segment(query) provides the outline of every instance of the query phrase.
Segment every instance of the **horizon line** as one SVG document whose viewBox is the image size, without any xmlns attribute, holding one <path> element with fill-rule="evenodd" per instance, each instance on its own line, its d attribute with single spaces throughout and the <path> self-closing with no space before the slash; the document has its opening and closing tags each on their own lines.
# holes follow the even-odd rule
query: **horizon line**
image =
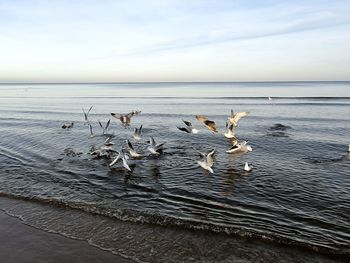
<svg viewBox="0 0 350 263">
<path fill-rule="evenodd" d="M 181 84 L 181 83 L 185 84 L 190 83 L 188 84 L 215 83 L 312 83 L 321 82 L 325 83 L 340 82 L 350 82 L 350 80 L 272 80 L 270 81 L 109 81 L 103 82 L 105 81 L 74 82 L 17 82 L 0 82 L 0 85 L 29 85 L 27 84 L 34 85 L 52 85 L 69 84 L 73 85 L 92 84 L 167 84 L 176 83 Z"/>
</svg>

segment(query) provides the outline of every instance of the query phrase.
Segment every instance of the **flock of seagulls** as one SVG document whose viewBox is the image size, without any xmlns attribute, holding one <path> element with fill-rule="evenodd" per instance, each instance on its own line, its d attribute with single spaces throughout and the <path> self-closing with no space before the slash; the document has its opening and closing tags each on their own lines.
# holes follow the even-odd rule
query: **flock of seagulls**
<svg viewBox="0 0 350 263">
<path fill-rule="evenodd" d="M 104 124 L 98 119 L 98 123 L 102 130 L 102 135 L 108 136 L 102 145 L 96 149 L 95 148 L 91 149 L 90 154 L 93 158 L 98 158 L 105 157 L 111 159 L 109 166 L 113 166 L 121 161 L 123 166 L 126 170 L 131 171 L 129 164 L 129 159 L 139 159 L 145 156 L 144 155 L 136 151 L 129 139 L 125 141 L 125 147 L 123 147 L 118 151 L 114 149 L 113 135 L 107 133 L 111 122 L 111 118 Z M 229 142 L 230 148 L 225 152 L 229 154 L 240 153 L 247 153 L 252 151 L 252 148 L 247 141 L 239 141 L 236 136 L 235 131 L 241 118 L 249 115 L 249 112 L 239 112 L 235 113 L 231 109 L 231 113 L 226 122 L 226 130 L 223 135 Z M 206 153 L 199 152 L 200 158 L 197 162 L 199 166 L 210 173 L 214 173 L 213 169 L 214 161 L 214 155 L 217 149 L 215 148 Z M 165 143 L 158 143 L 152 136 L 148 141 L 147 151 L 153 156 L 160 156 L 163 152 L 163 147 Z M 127 114 L 111 113 L 112 116 L 121 122 L 122 126 L 126 127 L 130 126 L 132 117 L 139 115 L 142 111 L 133 111 Z M 203 115 L 196 115 L 195 118 L 209 130 L 213 134 L 218 133 L 217 125 L 214 120 L 209 120 L 207 116 Z M 185 125 L 176 127 L 181 131 L 191 134 L 196 134 L 199 132 L 190 121 L 182 120 Z M 88 125 L 90 133 L 90 137 L 95 137 L 92 125 L 89 119 L 89 115 L 93 107 L 92 105 L 87 111 L 82 109 L 84 116 L 84 125 Z M 134 129 L 133 138 L 138 141 L 142 140 L 143 136 L 142 131 L 143 125 Z M 62 125 L 62 128 L 68 130 L 74 127 L 74 122 L 67 122 Z M 245 162 L 243 169 L 246 173 L 252 171 L 252 166 Z"/>
</svg>

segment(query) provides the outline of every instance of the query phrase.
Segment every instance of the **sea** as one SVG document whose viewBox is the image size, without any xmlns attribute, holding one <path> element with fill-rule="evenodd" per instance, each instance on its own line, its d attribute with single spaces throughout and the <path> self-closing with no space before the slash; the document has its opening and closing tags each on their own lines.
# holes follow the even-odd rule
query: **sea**
<svg viewBox="0 0 350 263">
<path fill-rule="evenodd" d="M 350 157 L 349 153 L 350 135 L 350 82 L 227 82 L 223 83 L 84 83 L 0 84 L 0 206 L 7 214 L 18 217 L 25 223 L 43 230 L 86 241 L 93 245 L 139 262 L 234 262 L 233 250 L 239 248 L 241 255 L 252 255 L 253 248 L 263 247 L 278 256 L 280 249 L 295 249 L 327 256 L 334 255 L 341 259 L 350 257 Z M 90 154 L 91 150 L 100 147 L 109 135 L 113 135 L 114 148 L 118 151 L 130 140 L 136 150 L 144 155 L 142 159 L 130 160 L 131 171 L 125 170 L 120 162 L 110 168 L 108 158 L 93 158 Z M 227 154 L 231 144 L 223 135 L 231 109 L 235 112 L 248 111 L 249 115 L 241 119 L 235 131 L 238 141 L 248 141 L 253 150 L 244 154 Z M 201 153 L 216 148 L 212 175 L 197 165 Z M 109 113 L 128 113 L 134 111 L 142 111 L 132 118 L 130 127 L 125 127 Z M 164 143 L 164 152 L 159 156 L 150 156 L 146 147 L 151 136 L 158 143 Z M 194 117 L 205 114 L 218 125 L 218 133 L 213 134 Z M 177 128 L 184 126 L 183 120 L 189 121 L 199 130 L 199 134 L 188 134 Z M 82 109 L 86 111 L 92 106 L 89 117 L 95 136 L 91 137 Z M 137 142 L 132 135 L 143 124 L 143 139 Z M 102 134 L 98 121 L 105 125 L 110 118 L 111 123 L 106 133 Z M 254 167 L 250 173 L 242 169 L 246 161 Z M 65 122 L 74 122 L 73 128 L 66 130 L 61 127 Z M 280 262 L 272 257 L 270 262 Z"/>
</svg>

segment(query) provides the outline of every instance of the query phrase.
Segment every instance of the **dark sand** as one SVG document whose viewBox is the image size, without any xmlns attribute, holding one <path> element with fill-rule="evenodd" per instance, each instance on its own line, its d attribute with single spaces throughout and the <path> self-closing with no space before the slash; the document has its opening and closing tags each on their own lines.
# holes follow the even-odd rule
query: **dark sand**
<svg viewBox="0 0 350 263">
<path fill-rule="evenodd" d="M 106 263 L 111 262 L 133 262 L 116 255 L 115 255 L 110 252 L 99 249 L 90 245 L 86 242 L 67 238 L 57 234 L 50 233 L 25 225 L 18 219 L 7 215 L 2 211 L 0 210 L 0 263 L 43 262 L 102 262 Z"/>
</svg>

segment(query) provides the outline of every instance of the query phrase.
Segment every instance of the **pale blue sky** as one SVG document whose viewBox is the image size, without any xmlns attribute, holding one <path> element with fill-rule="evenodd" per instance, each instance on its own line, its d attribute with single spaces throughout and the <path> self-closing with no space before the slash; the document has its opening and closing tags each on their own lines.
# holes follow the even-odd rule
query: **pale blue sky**
<svg viewBox="0 0 350 263">
<path fill-rule="evenodd" d="M 0 82 L 13 82 L 118 81 L 252 81 L 281 80 L 350 80 L 350 1 L 262 1 L 188 0 L 128 1 L 106 0 L 97 1 L 81 0 L 50 0 L 0 0 Z"/>
</svg>

